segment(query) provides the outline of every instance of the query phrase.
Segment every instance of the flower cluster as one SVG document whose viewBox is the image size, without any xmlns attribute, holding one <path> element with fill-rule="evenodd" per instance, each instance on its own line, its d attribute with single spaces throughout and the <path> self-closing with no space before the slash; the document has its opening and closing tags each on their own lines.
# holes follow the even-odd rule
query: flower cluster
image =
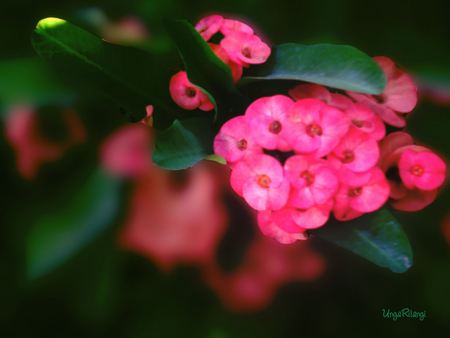
<svg viewBox="0 0 450 338">
<path fill-rule="evenodd" d="M 331 92 L 325 87 L 314 84 L 302 84 L 289 91 L 290 96 L 278 95 L 257 99 L 247 109 L 244 116 L 235 117 L 224 124 L 214 142 L 215 152 L 226 160 L 232 169 L 231 184 L 234 190 L 247 201 L 250 206 L 258 211 L 258 223 L 263 233 L 283 243 L 290 243 L 300 239 L 306 239 L 306 230 L 319 227 L 326 223 L 332 211 L 336 219 L 343 221 L 350 220 L 381 208 L 388 200 L 395 209 L 411 211 L 421 209 L 433 201 L 437 194 L 437 189 L 445 180 L 446 164 L 435 154 L 423 147 L 415 145 L 409 134 L 401 132 L 386 135 L 385 123 L 399 127 L 405 125 L 405 119 L 399 114 L 411 111 L 417 103 L 417 91 L 410 77 L 386 57 L 375 57 L 376 61 L 387 77 L 387 87 L 381 95 L 369 95 L 347 92 L 348 96 Z"/>
<path fill-rule="evenodd" d="M 236 20 L 226 19 L 219 15 L 212 15 L 202 19 L 196 24 L 195 28 L 205 40 L 217 57 L 230 67 L 232 77 L 235 83 L 242 77 L 243 67 L 249 67 L 250 64 L 259 64 L 265 62 L 270 55 L 271 51 L 268 45 L 263 42 L 259 37 L 255 35 L 252 28 L 245 24 Z M 170 85 L 170 93 L 173 100 L 182 108 L 188 110 L 192 110 L 198 108 L 207 112 L 215 107 L 204 92 L 189 81 L 185 71 L 180 71 L 171 78 Z M 223 37 L 218 44 L 208 42 L 215 34 L 221 34 Z"/>
</svg>

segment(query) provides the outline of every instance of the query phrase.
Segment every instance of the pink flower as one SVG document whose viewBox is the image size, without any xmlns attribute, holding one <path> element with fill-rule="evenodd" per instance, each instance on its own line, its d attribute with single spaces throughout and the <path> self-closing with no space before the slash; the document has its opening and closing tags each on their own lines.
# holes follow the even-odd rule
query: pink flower
<svg viewBox="0 0 450 338">
<path fill-rule="evenodd" d="M 153 111 L 154 109 L 152 105 L 150 105 L 146 107 L 146 117 L 140 121 L 142 122 L 141 123 L 150 127 L 153 125 L 153 116 L 152 118 Z"/>
<path fill-rule="evenodd" d="M 206 41 L 208 41 L 212 36 L 218 32 L 221 27 L 223 21 L 223 17 L 219 15 L 211 15 L 200 20 L 195 26 L 195 28 L 205 40 Z"/>
<path fill-rule="evenodd" d="M 224 124 L 214 141 L 214 152 L 224 158 L 228 162 L 233 163 L 242 159 L 246 156 L 262 153 L 262 149 L 254 140 L 251 136 L 249 128 L 245 121 L 245 116 L 237 116 Z"/>
<path fill-rule="evenodd" d="M 269 97 L 263 97 L 253 102 L 247 109 L 245 115 L 246 121 L 253 137 L 261 146 L 267 149 L 277 149 L 281 151 L 290 151 L 292 149 L 285 139 L 285 137 L 289 131 L 285 126 L 285 122 L 287 118 L 287 112 L 294 102 L 286 96 L 280 95 Z"/>
<path fill-rule="evenodd" d="M 262 233 L 267 236 L 275 239 L 279 242 L 283 244 L 289 244 L 294 242 L 298 240 L 306 240 L 308 237 L 305 232 L 306 230 L 298 226 L 293 222 L 292 218 L 286 220 L 287 222 L 291 222 L 294 227 L 295 225 L 295 230 L 288 232 L 286 231 L 274 221 L 273 217 L 274 213 L 284 212 L 285 208 L 281 208 L 283 209 L 274 212 L 270 210 L 264 211 L 259 211 L 257 218 L 259 227 Z M 290 212 L 289 215 L 290 218 Z"/>
<path fill-rule="evenodd" d="M 349 220 L 358 217 L 364 213 L 372 212 L 382 207 L 389 197 L 389 185 L 382 171 L 378 167 L 374 167 L 371 171 L 372 177 L 368 182 L 359 186 L 352 186 L 341 183 L 340 187 L 335 196 L 335 205 L 333 211 L 336 218 L 342 221 Z"/>
<path fill-rule="evenodd" d="M 319 100 L 313 99 L 304 99 L 294 103 L 288 112 L 289 124 L 287 127 L 289 131 L 286 138 L 294 150 L 301 153 L 313 153 L 317 157 L 321 157 L 327 155 L 339 142 L 341 137 L 346 134 L 350 124 L 349 120 L 344 113 L 337 109 L 329 106 Z"/>
<path fill-rule="evenodd" d="M 412 189 L 416 187 L 422 190 L 433 190 L 439 187 L 443 183 L 445 179 L 446 165 L 437 155 L 431 152 L 417 152 L 407 149 L 402 152 L 398 166 L 401 178 L 403 182 L 408 189 Z"/>
<path fill-rule="evenodd" d="M 417 89 L 409 75 L 396 67 L 393 61 L 386 57 L 381 56 L 372 58 L 381 67 L 387 79 L 386 89 L 379 95 L 360 94 L 349 91 L 345 92 L 357 102 L 367 106 L 386 123 L 398 127 L 404 127 L 406 123 L 403 117 L 399 113 L 408 113 L 414 108 L 417 102 Z"/>
<path fill-rule="evenodd" d="M 379 155 L 379 148 L 377 142 L 367 134 L 355 128 L 351 128 L 346 135 L 342 138 L 337 146 L 333 150 L 333 155 L 340 159 L 344 167 L 353 172 L 364 172 L 375 166 L 378 161 Z"/>
<path fill-rule="evenodd" d="M 319 100 L 331 106 L 341 110 L 350 109 L 354 103 L 347 97 L 343 95 L 339 94 L 331 93 L 324 87 L 320 85 L 316 84 L 302 84 L 297 86 L 293 89 L 289 91 L 289 95 L 296 101 L 301 100 L 307 98 L 314 98 Z"/>
<path fill-rule="evenodd" d="M 142 174 L 147 170 L 151 163 L 151 158 L 150 154 L 153 135 L 153 129 L 147 128 L 140 124 L 129 124 L 122 127 L 116 131 L 105 140 L 101 146 L 100 151 L 100 161 L 105 170 L 116 176 L 123 177 L 130 177 Z"/>
<path fill-rule="evenodd" d="M 317 204 L 324 204 L 335 194 L 339 186 L 338 179 L 325 160 L 312 158 L 304 156 L 297 155 L 289 158 L 285 163 L 284 167 L 286 176 L 292 186 L 289 202 L 290 205 L 301 209 L 307 209 L 312 207 Z"/>
<path fill-rule="evenodd" d="M 32 107 L 24 106 L 17 106 L 12 109 L 5 118 L 5 139 L 11 146 L 15 152 L 17 170 L 23 178 L 30 180 L 35 178 L 41 166 L 47 163 L 55 161 L 63 156 L 70 147 L 84 142 L 86 138 L 86 130 L 78 116 L 72 109 L 61 109 L 68 134 L 64 140 L 60 142 L 55 142 L 48 140 L 42 132 L 40 127 L 37 113 Z"/>
<path fill-rule="evenodd" d="M 262 154 L 248 157 L 244 160 L 237 163 L 232 172 L 231 179 L 231 184 L 234 190 L 245 199 L 250 206 L 257 210 L 276 210 L 281 208 L 286 204 L 289 194 L 289 183 L 284 176 L 283 169 L 280 163 L 274 158 L 268 155 Z"/>
<path fill-rule="evenodd" d="M 237 20 L 225 19 L 224 19 L 220 28 L 221 33 L 225 36 L 227 36 L 230 32 L 235 31 L 240 31 L 244 32 L 248 34 L 252 34 L 254 33 L 252 28 L 245 24 Z"/>
<path fill-rule="evenodd" d="M 169 87 L 171 96 L 174 101 L 181 107 L 187 110 L 192 110 L 198 108 L 202 110 L 207 111 L 214 109 L 214 105 L 210 100 L 205 93 L 204 93 L 197 87 L 190 82 L 189 82 L 186 71 L 181 71 L 172 76 Z"/>
<path fill-rule="evenodd" d="M 232 76 L 235 83 L 242 77 L 243 68 L 241 65 L 237 64 L 229 59 L 229 57 L 226 51 L 219 45 L 211 43 L 208 43 L 208 44 L 219 59 L 220 59 L 226 64 L 230 67 Z"/>
<path fill-rule="evenodd" d="M 369 135 L 372 139 L 376 140 L 380 140 L 384 137 L 386 133 L 386 129 L 383 121 L 368 108 L 366 106 L 359 104 L 354 104 L 351 108 L 345 111 L 345 113 L 349 118 L 351 122 L 351 127 L 356 128 Z"/>
<path fill-rule="evenodd" d="M 241 31 L 231 31 L 221 40 L 220 44 L 228 54 L 231 60 L 236 63 L 246 67 L 250 64 L 260 64 L 265 62 L 271 53 L 271 49 L 255 35 L 246 33 Z"/>
</svg>

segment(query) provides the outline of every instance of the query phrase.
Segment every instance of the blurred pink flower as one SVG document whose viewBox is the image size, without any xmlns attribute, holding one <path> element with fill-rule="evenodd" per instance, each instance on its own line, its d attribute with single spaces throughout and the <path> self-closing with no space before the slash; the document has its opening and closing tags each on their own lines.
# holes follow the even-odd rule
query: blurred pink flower
<svg viewBox="0 0 450 338">
<path fill-rule="evenodd" d="M 35 178 L 40 167 L 46 163 L 55 161 L 62 157 L 65 152 L 71 147 L 85 141 L 86 137 L 86 131 L 84 126 L 75 112 L 71 109 L 63 109 L 63 117 L 68 133 L 65 140 L 61 142 L 54 142 L 46 139 L 41 130 L 35 108 L 27 106 L 17 106 L 10 111 L 6 118 L 5 125 L 5 133 L 6 139 L 16 153 L 16 164 L 19 174 L 24 178 L 30 180 Z"/>
</svg>

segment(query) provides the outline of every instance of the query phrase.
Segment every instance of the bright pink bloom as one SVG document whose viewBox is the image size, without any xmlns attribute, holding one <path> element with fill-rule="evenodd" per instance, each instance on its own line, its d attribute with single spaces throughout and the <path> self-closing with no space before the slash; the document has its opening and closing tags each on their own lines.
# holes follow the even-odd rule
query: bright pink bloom
<svg viewBox="0 0 450 338">
<path fill-rule="evenodd" d="M 372 175 L 371 179 L 367 183 L 360 186 L 352 186 L 342 183 L 338 191 L 335 196 L 335 203 L 333 211 L 336 218 L 342 221 L 349 220 L 358 217 L 364 213 L 372 212 L 382 207 L 389 197 L 389 185 L 382 171 L 378 167 L 374 167 L 371 171 Z"/>
<path fill-rule="evenodd" d="M 100 161 L 105 170 L 114 175 L 121 177 L 128 177 L 140 175 L 145 172 L 151 164 L 151 157 L 150 155 L 152 139 L 154 138 L 152 129 L 144 127 L 142 124 L 129 124 L 122 127 L 107 138 L 103 143 L 100 149 Z"/>
<path fill-rule="evenodd" d="M 349 127 L 350 122 L 346 115 L 338 109 L 331 107 L 316 99 L 304 99 L 294 103 L 288 112 L 289 122 L 288 128 L 289 132 L 286 136 L 286 138 L 294 150 L 301 153 L 313 153 L 317 157 L 321 157 L 327 155 L 339 142 L 341 137 L 345 135 Z"/>
<path fill-rule="evenodd" d="M 416 187 L 422 190 L 433 190 L 439 187 L 445 181 L 446 166 L 444 162 L 435 154 L 431 152 L 417 152 L 407 149 L 402 152 L 398 165 L 400 176 L 403 182 L 408 189 L 412 189 Z"/>
<path fill-rule="evenodd" d="M 246 33 L 241 31 L 230 31 L 221 41 L 220 45 L 225 49 L 232 61 L 247 68 L 249 64 L 260 64 L 265 62 L 271 53 L 271 49 L 255 35 Z"/>
<path fill-rule="evenodd" d="M 84 126 L 76 113 L 70 109 L 63 110 L 63 118 L 69 134 L 63 142 L 54 142 L 46 139 L 41 130 L 39 124 L 38 116 L 36 112 L 32 107 L 24 106 L 19 106 L 12 109 L 6 117 L 5 122 L 5 137 L 8 143 L 11 145 L 15 152 L 17 170 L 23 178 L 30 180 L 35 178 L 40 167 L 46 163 L 55 161 L 63 156 L 67 149 L 74 145 L 84 142 L 86 138 L 86 130 Z"/>
<path fill-rule="evenodd" d="M 169 87 L 171 96 L 174 101 L 181 107 L 187 110 L 192 110 L 198 108 L 202 110 L 207 111 L 214 109 L 214 105 L 210 100 L 205 93 L 204 93 L 197 87 L 190 82 L 189 82 L 186 71 L 181 71 L 172 76 Z"/>
<path fill-rule="evenodd" d="M 243 68 L 241 65 L 237 64 L 229 59 L 229 57 L 227 53 L 220 45 L 211 43 L 208 43 L 208 44 L 219 59 L 220 59 L 226 64 L 230 67 L 232 76 L 235 83 L 242 77 Z"/>
<path fill-rule="evenodd" d="M 245 199 L 250 206 L 257 210 L 276 210 L 281 208 L 286 204 L 289 194 L 289 183 L 284 176 L 283 169 L 280 163 L 274 158 L 268 155 L 262 154 L 248 157 L 244 160 L 237 163 L 232 172 L 231 179 L 231 184 L 234 190 Z"/>
<path fill-rule="evenodd" d="M 240 31 L 244 32 L 248 34 L 252 34 L 254 33 L 252 28 L 245 24 L 237 20 L 225 19 L 224 19 L 220 28 L 221 33 L 225 36 L 229 34 L 230 32 L 235 31 Z"/>
<path fill-rule="evenodd" d="M 176 187 L 173 181 L 173 172 L 161 169 L 155 166 L 150 166 L 134 182 L 129 212 L 123 228 L 119 235 L 119 241 L 122 247 L 131 251 L 139 253 L 153 261 L 162 271 L 167 273 L 180 264 L 203 266 L 212 260 L 227 223 L 227 216 L 221 203 L 218 184 L 220 180 L 214 172 L 215 163 L 205 161 L 198 164 L 184 173 L 189 176 L 184 186 Z"/>
<path fill-rule="evenodd" d="M 323 86 L 316 84 L 302 84 L 297 86 L 293 89 L 289 91 L 289 95 L 296 101 L 308 98 L 314 98 L 319 100 L 331 106 L 341 110 L 350 109 L 354 103 L 347 97 L 343 95 L 339 94 L 331 93 Z"/>
<path fill-rule="evenodd" d="M 379 158 L 379 148 L 377 142 L 367 134 L 355 128 L 351 128 L 346 135 L 342 137 L 338 145 L 333 149 L 333 155 L 339 158 L 345 167 L 351 171 L 356 172 L 365 172 L 375 166 Z"/>
<path fill-rule="evenodd" d="M 237 116 L 224 124 L 214 141 L 214 152 L 224 158 L 228 162 L 233 163 L 242 159 L 246 156 L 262 153 L 262 149 L 254 140 L 251 136 L 249 128 L 245 121 L 245 116 Z"/>
<path fill-rule="evenodd" d="M 212 36 L 218 32 L 221 27 L 223 21 L 223 17 L 219 15 L 211 15 L 200 20 L 195 26 L 195 28 L 205 40 L 206 41 L 208 41 Z"/>
<path fill-rule="evenodd" d="M 347 91 L 347 94 L 359 103 L 365 105 L 371 109 L 381 118 L 388 124 L 398 127 L 404 127 L 406 123 L 403 117 L 399 113 L 408 113 L 414 108 L 417 102 L 417 89 L 409 75 L 396 67 L 393 61 L 386 57 L 380 56 L 373 58 L 383 71 L 387 79 L 386 89 L 379 95 L 373 95 L 363 94 Z"/>
<path fill-rule="evenodd" d="M 285 138 L 289 130 L 284 126 L 287 118 L 287 112 L 294 102 L 289 97 L 281 95 L 276 95 L 271 97 L 265 97 L 255 100 L 247 109 L 245 115 L 246 121 L 250 128 L 251 134 L 257 143 L 258 142 L 263 148 L 270 149 L 277 149 L 281 151 L 288 151 L 292 150 L 291 146 L 286 142 Z"/>
<path fill-rule="evenodd" d="M 325 160 L 312 158 L 299 155 L 288 158 L 284 166 L 286 176 L 292 186 L 289 202 L 290 205 L 301 209 L 307 209 L 312 207 L 317 204 L 324 204 L 335 194 L 339 186 L 338 179 Z"/>
<path fill-rule="evenodd" d="M 286 220 L 287 222 L 291 222 L 294 227 L 295 225 L 295 231 L 286 232 L 282 227 L 278 225 L 279 221 L 275 222 L 273 218 L 274 213 L 282 212 L 286 208 L 282 208 L 282 209 L 274 212 L 270 210 L 264 211 L 259 211 L 257 218 L 259 227 L 262 233 L 267 236 L 275 239 L 279 242 L 283 244 L 289 244 L 294 242 L 298 240 L 306 240 L 308 237 L 305 232 L 306 230 L 300 227 L 293 222 L 292 218 Z M 284 223 L 284 220 L 280 221 Z M 290 218 L 290 211 L 289 216 Z"/>
<path fill-rule="evenodd" d="M 380 117 L 374 114 L 370 109 L 363 105 L 359 104 L 355 104 L 349 109 L 344 111 L 349 118 L 351 122 L 351 126 L 358 129 L 367 134 L 374 140 L 380 140 L 384 137 L 386 133 L 386 129 L 384 124 Z"/>
</svg>

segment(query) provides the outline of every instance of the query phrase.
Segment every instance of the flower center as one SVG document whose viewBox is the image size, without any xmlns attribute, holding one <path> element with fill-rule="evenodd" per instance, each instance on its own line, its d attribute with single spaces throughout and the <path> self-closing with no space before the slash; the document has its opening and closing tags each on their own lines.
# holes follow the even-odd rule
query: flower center
<svg viewBox="0 0 450 338">
<path fill-rule="evenodd" d="M 354 154 L 353 151 L 344 151 L 343 153 L 344 157 L 341 160 L 342 163 L 349 163 L 353 162 L 354 158 Z"/>
<path fill-rule="evenodd" d="M 306 131 L 308 135 L 312 137 L 316 135 L 322 136 L 322 128 L 319 126 L 315 124 L 311 124 L 307 126 Z"/>
<path fill-rule="evenodd" d="M 296 211 L 299 212 L 305 212 L 308 210 L 306 209 L 295 208 Z"/>
<path fill-rule="evenodd" d="M 359 120 L 355 120 L 357 119 L 353 120 L 352 119 L 352 124 L 359 128 L 362 128 L 364 123 L 363 121 Z"/>
<path fill-rule="evenodd" d="M 242 55 L 247 58 L 251 58 L 251 53 L 249 48 L 248 47 L 244 47 L 241 51 Z"/>
<path fill-rule="evenodd" d="M 242 139 L 238 142 L 237 146 L 239 150 L 243 151 L 247 149 L 247 143 L 246 139 Z"/>
<path fill-rule="evenodd" d="M 264 188 L 268 188 L 269 187 L 269 183 L 271 182 L 270 178 L 266 175 L 261 175 L 258 180 L 258 184 L 262 187 Z"/>
<path fill-rule="evenodd" d="M 192 87 L 187 87 L 186 90 L 186 95 L 191 98 L 195 97 L 196 95 L 196 89 Z"/>
<path fill-rule="evenodd" d="M 309 171 L 305 171 L 300 174 L 300 177 L 306 180 L 306 181 L 307 186 L 309 186 L 313 183 L 315 179 L 314 175 L 310 172 Z"/>
<path fill-rule="evenodd" d="M 274 133 L 272 134 L 277 134 L 281 132 L 282 128 L 282 126 L 280 122 L 276 120 L 272 122 L 271 122 L 269 126 L 269 132 Z"/>
<path fill-rule="evenodd" d="M 348 193 L 349 197 L 355 197 L 361 194 L 362 190 L 362 187 L 359 187 L 355 188 L 350 188 Z"/>
<path fill-rule="evenodd" d="M 415 165 L 413 165 L 410 170 L 411 174 L 419 177 L 423 175 L 424 171 L 423 167 L 421 165 L 417 164 Z"/>
</svg>

